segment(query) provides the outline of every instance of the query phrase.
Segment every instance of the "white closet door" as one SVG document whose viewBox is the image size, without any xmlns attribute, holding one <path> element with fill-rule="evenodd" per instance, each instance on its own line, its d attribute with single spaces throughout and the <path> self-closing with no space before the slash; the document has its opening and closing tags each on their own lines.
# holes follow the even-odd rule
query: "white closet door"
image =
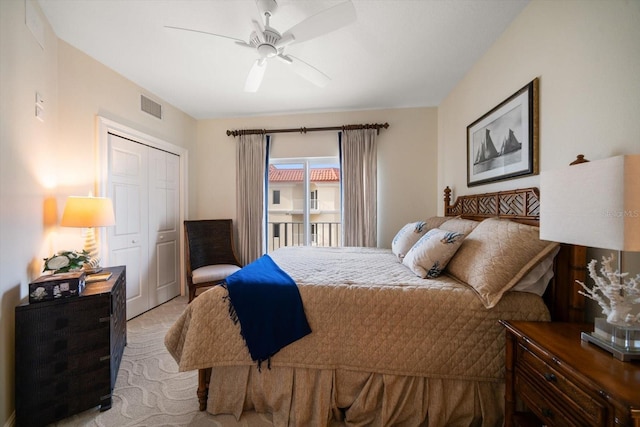
<svg viewBox="0 0 640 427">
<path fill-rule="evenodd" d="M 127 320 L 150 309 L 149 302 L 148 271 L 149 237 L 148 219 L 149 215 L 148 194 L 148 147 L 109 133 L 108 196 L 113 200 L 116 222 L 115 226 L 108 227 L 109 265 L 126 265 Z"/>
<path fill-rule="evenodd" d="M 149 177 L 149 259 L 149 294 L 151 308 L 165 302 L 179 294 L 180 290 L 179 269 L 179 187 L 179 157 L 174 154 L 150 148 L 149 155 L 150 172 Z"/>
</svg>

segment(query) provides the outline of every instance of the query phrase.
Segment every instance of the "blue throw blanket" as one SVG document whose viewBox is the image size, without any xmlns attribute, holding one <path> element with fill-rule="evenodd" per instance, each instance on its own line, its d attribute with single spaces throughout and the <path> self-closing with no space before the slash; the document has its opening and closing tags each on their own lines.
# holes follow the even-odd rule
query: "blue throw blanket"
<svg viewBox="0 0 640 427">
<path fill-rule="evenodd" d="M 259 368 L 262 361 L 267 360 L 285 346 L 305 336 L 311 332 L 304 311 L 299 291 L 293 279 L 277 265 L 269 255 L 265 255 L 226 278 L 226 282 L 230 301 L 230 310 L 233 318 L 240 322 L 241 332 L 253 360 L 258 362 Z"/>
</svg>

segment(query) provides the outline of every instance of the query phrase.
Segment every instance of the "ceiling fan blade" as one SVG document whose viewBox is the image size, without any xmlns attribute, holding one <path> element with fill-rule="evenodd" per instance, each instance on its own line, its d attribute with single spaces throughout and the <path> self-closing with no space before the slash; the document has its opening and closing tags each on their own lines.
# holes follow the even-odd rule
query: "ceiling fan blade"
<svg viewBox="0 0 640 427">
<path fill-rule="evenodd" d="M 259 22 L 255 20 L 251 20 L 254 27 L 254 30 L 258 39 L 260 43 L 264 43 L 265 41 L 263 30 L 263 29 Z"/>
<path fill-rule="evenodd" d="M 319 87 L 324 87 L 331 81 L 330 77 L 311 65 L 296 57 L 291 55 L 278 55 L 279 58 L 289 63 L 293 70 L 302 77 Z"/>
<path fill-rule="evenodd" d="M 263 79 L 267 64 L 266 59 L 262 58 L 256 60 L 249 72 L 245 83 L 244 92 L 256 92 L 260 86 Z"/>
<path fill-rule="evenodd" d="M 225 38 L 236 41 L 239 44 L 248 45 L 248 43 L 244 40 L 233 37 L 217 34 L 204 31 L 186 28 L 171 26 L 166 26 L 165 24 L 165 28 L 194 32 L 219 37 Z"/>
<path fill-rule="evenodd" d="M 244 41 L 236 41 L 235 43 L 240 46 L 249 48 L 255 51 L 255 47 L 248 43 Z"/>
<path fill-rule="evenodd" d="M 282 37 L 274 44 L 277 49 L 281 49 L 287 46 L 295 41 L 294 35 L 288 34 L 287 35 Z"/>
<path fill-rule="evenodd" d="M 347 1 L 313 15 L 297 24 L 292 27 L 283 34 L 283 37 L 293 36 L 295 40 L 292 43 L 300 43 L 331 32 L 341 28 L 355 21 L 356 19 L 356 10 L 351 0 Z"/>
</svg>

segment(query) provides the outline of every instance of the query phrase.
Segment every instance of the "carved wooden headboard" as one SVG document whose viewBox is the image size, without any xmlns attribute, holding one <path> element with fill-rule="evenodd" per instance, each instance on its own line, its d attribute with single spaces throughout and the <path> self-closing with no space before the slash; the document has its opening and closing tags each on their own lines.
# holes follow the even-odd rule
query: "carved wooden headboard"
<svg viewBox="0 0 640 427">
<path fill-rule="evenodd" d="M 478 221 L 491 217 L 499 217 L 530 225 L 539 226 L 540 216 L 540 199 L 539 190 L 534 187 L 488 193 L 460 196 L 456 198 L 455 203 L 451 204 L 451 189 L 447 186 L 444 191 L 444 210 L 445 216 L 457 216 Z M 545 293 L 544 298 L 554 321 L 579 322 L 584 321 L 584 297 L 577 292 L 582 288 L 575 281 L 584 281 L 586 277 L 586 247 L 562 244 L 554 263 L 554 276 Z"/>
</svg>

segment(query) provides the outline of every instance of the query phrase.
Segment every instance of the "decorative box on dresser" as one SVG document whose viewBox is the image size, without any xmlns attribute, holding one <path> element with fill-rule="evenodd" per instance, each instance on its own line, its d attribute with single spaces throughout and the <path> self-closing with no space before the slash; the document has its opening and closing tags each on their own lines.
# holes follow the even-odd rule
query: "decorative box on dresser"
<svg viewBox="0 0 640 427">
<path fill-rule="evenodd" d="M 594 330 L 592 324 L 579 323 L 500 321 L 506 329 L 506 378 L 505 401 L 505 427 L 538 425 L 559 426 L 625 426 L 640 427 L 640 362 L 622 362 L 598 347 L 581 340 L 581 332 Z"/>
<path fill-rule="evenodd" d="M 16 426 L 36 426 L 45 425 L 97 406 L 103 411 L 111 407 L 113 389 L 126 341 L 126 275 L 124 266 L 104 268 L 113 274 L 107 281 L 88 283 L 79 296 L 44 302 L 29 303 L 27 298 L 15 309 L 15 338 Z"/>
</svg>

